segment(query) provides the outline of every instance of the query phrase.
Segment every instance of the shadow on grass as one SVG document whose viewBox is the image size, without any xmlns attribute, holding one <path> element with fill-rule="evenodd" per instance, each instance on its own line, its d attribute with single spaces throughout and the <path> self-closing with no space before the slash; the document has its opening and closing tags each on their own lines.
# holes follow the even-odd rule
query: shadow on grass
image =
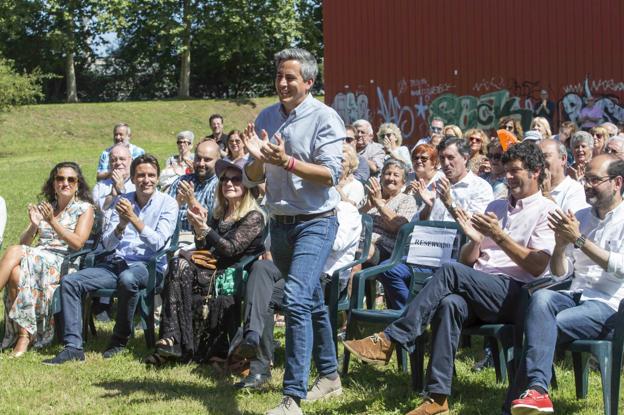
<svg viewBox="0 0 624 415">
<path fill-rule="evenodd" d="M 207 387 L 193 383 L 176 381 L 170 379 L 165 381 L 145 380 L 132 381 L 122 380 L 101 382 L 96 385 L 109 391 L 102 397 L 113 399 L 121 395 L 144 394 L 156 395 L 159 401 L 175 401 L 183 399 L 187 399 L 200 402 L 209 413 L 218 414 L 230 414 L 235 415 L 242 414 L 238 408 L 235 391 L 229 383 L 215 379 L 216 385 Z M 130 404 L 148 404 L 156 398 L 148 396 L 138 396 L 130 399 Z"/>
</svg>

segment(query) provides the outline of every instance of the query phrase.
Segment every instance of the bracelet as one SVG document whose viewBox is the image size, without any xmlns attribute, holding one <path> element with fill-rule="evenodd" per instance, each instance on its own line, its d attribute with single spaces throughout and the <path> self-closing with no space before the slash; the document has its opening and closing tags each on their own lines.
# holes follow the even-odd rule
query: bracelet
<svg viewBox="0 0 624 415">
<path fill-rule="evenodd" d="M 295 157 L 291 156 L 289 160 L 285 169 L 290 172 L 294 172 L 296 161 Z"/>
<path fill-rule="evenodd" d="M 211 229 L 212 228 L 208 227 L 204 229 L 203 229 L 198 233 L 194 237 L 198 240 L 204 240 Z"/>
</svg>

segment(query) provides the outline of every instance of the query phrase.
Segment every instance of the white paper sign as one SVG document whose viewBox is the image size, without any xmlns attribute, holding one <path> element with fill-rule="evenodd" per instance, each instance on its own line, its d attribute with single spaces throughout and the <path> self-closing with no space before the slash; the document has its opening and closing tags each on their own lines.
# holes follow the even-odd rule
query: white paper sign
<svg viewBox="0 0 624 415">
<path fill-rule="evenodd" d="M 457 231 L 456 229 L 437 228 L 417 225 L 413 229 L 406 263 L 415 264 L 437 268 L 444 264 L 452 261 L 452 257 L 453 247 Z"/>
</svg>

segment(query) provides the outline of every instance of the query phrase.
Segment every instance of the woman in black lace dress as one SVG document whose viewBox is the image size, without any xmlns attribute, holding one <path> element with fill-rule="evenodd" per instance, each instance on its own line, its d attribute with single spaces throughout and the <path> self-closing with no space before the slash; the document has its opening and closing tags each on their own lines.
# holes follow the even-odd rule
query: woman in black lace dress
<svg viewBox="0 0 624 415">
<path fill-rule="evenodd" d="M 148 363 L 162 363 L 166 357 L 178 358 L 184 361 L 193 360 L 202 361 L 214 356 L 227 357 L 228 347 L 227 335 L 222 327 L 232 328 L 238 321 L 239 312 L 232 295 L 215 295 L 215 271 L 198 267 L 190 259 L 190 255 L 181 254 L 171 266 L 165 283 L 160 332 L 160 339 L 156 344 L 156 353 L 148 358 Z M 188 221 L 194 228 L 196 249 L 209 249 L 217 260 L 217 274 L 225 270 L 247 255 L 259 255 L 264 251 L 263 236 L 265 217 L 249 190 L 242 184 L 242 170 L 238 165 L 219 159 L 215 169 L 219 179 L 219 189 L 213 218 L 208 218 L 206 209 L 188 209 Z M 254 264 L 251 273 L 258 267 Z"/>
</svg>

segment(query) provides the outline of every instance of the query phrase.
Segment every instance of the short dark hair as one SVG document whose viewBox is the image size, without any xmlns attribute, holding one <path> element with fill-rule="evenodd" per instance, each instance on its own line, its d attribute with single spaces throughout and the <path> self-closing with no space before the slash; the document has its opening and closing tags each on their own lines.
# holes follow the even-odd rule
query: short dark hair
<svg viewBox="0 0 624 415">
<path fill-rule="evenodd" d="M 516 160 L 520 160 L 523 164 L 524 168 L 531 171 L 540 170 L 538 178 L 538 184 L 541 186 L 545 177 L 545 162 L 542 150 L 531 140 L 527 140 L 511 146 L 503 155 L 502 160 L 503 164 Z"/>
<path fill-rule="evenodd" d="M 223 123 L 223 116 L 217 113 L 213 114 L 209 117 L 209 123 L 211 124 L 213 120 L 219 118 Z"/>
<path fill-rule="evenodd" d="M 438 144 L 437 149 L 439 155 L 448 147 L 455 145 L 459 153 L 468 160 L 470 159 L 470 146 L 467 140 L 461 138 L 455 137 L 446 137 Z"/>
<path fill-rule="evenodd" d="M 150 164 L 157 169 L 157 175 L 160 176 L 160 168 L 159 163 L 156 157 L 150 154 L 144 154 L 139 156 L 132 161 L 130 168 L 130 175 L 133 179 L 137 168 L 141 164 Z"/>
</svg>

